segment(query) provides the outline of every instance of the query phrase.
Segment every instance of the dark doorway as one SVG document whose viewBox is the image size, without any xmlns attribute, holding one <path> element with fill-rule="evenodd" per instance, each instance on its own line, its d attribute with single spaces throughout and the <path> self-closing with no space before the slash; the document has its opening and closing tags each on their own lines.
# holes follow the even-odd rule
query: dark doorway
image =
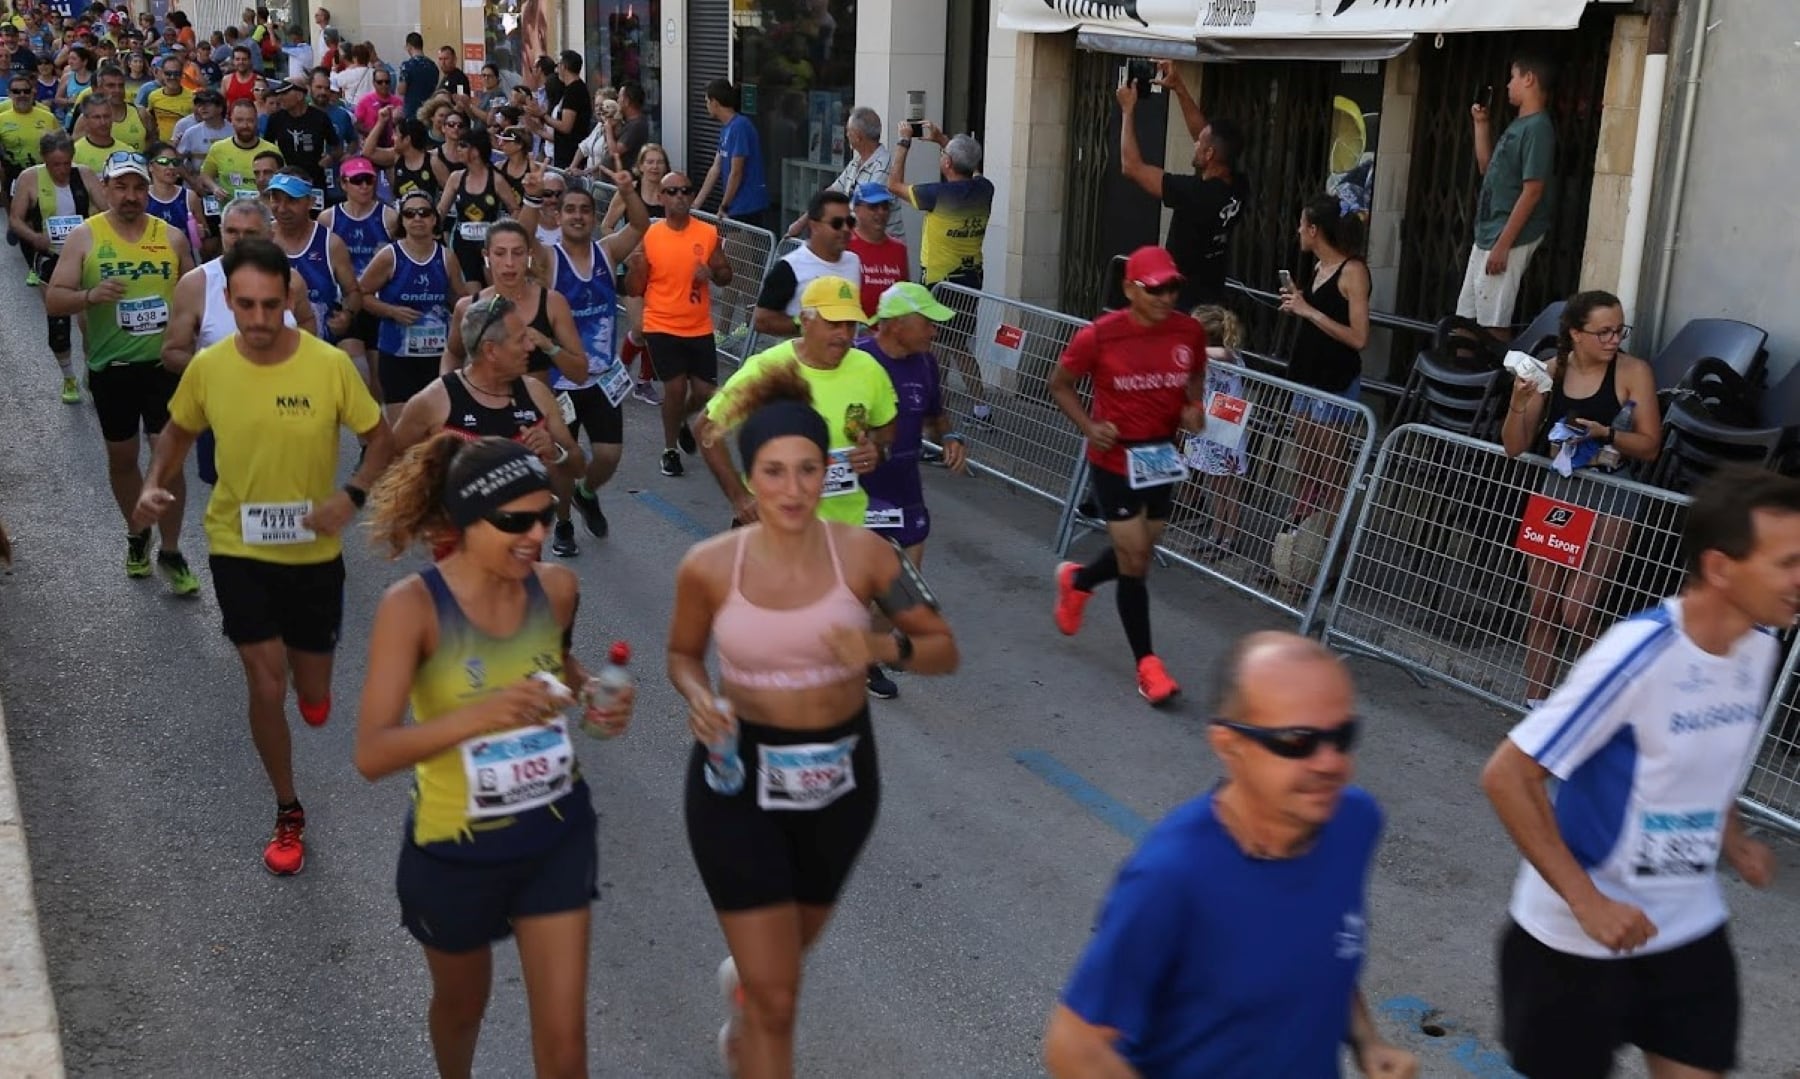
<svg viewBox="0 0 1800 1079">
<path fill-rule="evenodd" d="M 1113 95 L 1122 80 L 1129 57 L 1078 49 L 1075 58 L 1071 108 L 1070 151 L 1065 192 L 1060 298 L 1061 310 L 1090 318 L 1104 307 L 1111 259 L 1143 245 L 1161 242 L 1161 210 L 1159 202 L 1121 174 L 1119 152 L 1121 114 Z M 1156 92 L 1141 98 L 1133 116 L 1140 152 L 1147 164 L 1163 165 L 1170 104 L 1168 93 Z"/>
<path fill-rule="evenodd" d="M 969 132 L 985 143 L 985 105 L 987 93 L 987 61 L 990 15 L 989 0 L 950 0 L 948 7 L 946 88 L 940 114 L 945 130 L 956 133 Z"/>
</svg>

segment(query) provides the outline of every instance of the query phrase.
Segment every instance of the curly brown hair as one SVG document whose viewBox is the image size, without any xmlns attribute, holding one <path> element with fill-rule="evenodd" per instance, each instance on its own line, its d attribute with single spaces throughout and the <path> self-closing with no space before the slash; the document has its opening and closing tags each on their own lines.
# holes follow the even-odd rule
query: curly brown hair
<svg viewBox="0 0 1800 1079">
<path fill-rule="evenodd" d="M 801 373 L 797 360 L 770 366 L 750 381 L 732 387 L 715 420 L 715 437 L 736 427 L 764 406 L 779 401 L 793 401 L 810 407 L 814 404 L 810 385 Z"/>
<path fill-rule="evenodd" d="M 1242 322 L 1235 313 L 1220 305 L 1202 305 L 1194 308 L 1190 314 L 1201 323 L 1206 332 L 1208 345 L 1223 348 L 1235 354 L 1242 345 L 1244 334 Z"/>
<path fill-rule="evenodd" d="M 396 560 L 419 542 L 431 543 L 457 533 L 445 510 L 442 495 L 450 465 L 467 443 L 454 433 L 441 432 L 429 440 L 410 447 L 401 458 L 390 466 L 368 494 L 368 524 L 372 542 Z"/>
</svg>

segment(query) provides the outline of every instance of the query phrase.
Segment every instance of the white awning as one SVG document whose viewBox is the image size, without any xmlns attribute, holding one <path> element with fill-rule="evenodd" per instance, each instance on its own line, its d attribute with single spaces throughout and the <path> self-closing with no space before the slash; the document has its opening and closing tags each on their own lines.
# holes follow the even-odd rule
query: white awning
<svg viewBox="0 0 1800 1079">
<path fill-rule="evenodd" d="M 1576 27 L 1589 0 L 1001 0 L 998 26 L 1019 31 L 1049 33 L 1075 30 L 1118 37 L 1188 42 L 1231 39 L 1276 40 L 1303 38 L 1396 38 L 1419 34 L 1483 31 L 1565 29 Z"/>
</svg>

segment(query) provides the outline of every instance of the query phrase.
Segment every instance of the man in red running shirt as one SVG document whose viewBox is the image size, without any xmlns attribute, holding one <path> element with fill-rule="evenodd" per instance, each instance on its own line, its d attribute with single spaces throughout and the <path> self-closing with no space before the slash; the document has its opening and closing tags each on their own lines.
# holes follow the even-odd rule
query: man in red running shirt
<svg viewBox="0 0 1800 1079">
<path fill-rule="evenodd" d="M 1080 628 L 1084 607 L 1097 585 L 1116 579 L 1119 616 L 1136 661 L 1138 693 L 1153 705 L 1163 705 L 1180 691 L 1152 649 L 1146 576 L 1153 550 L 1167 523 L 1176 488 L 1187 473 L 1172 442 L 1179 428 L 1198 429 L 1202 422 L 1207 336 L 1198 321 L 1174 309 L 1183 278 L 1169 252 L 1157 246 L 1137 248 L 1127 260 L 1124 285 L 1128 308 L 1104 314 L 1074 336 L 1050 377 L 1050 394 L 1087 440 L 1094 496 L 1107 522 L 1110 545 L 1086 566 L 1066 561 L 1057 566 L 1055 621 L 1064 635 L 1074 635 Z M 1092 415 L 1082 405 L 1077 383 L 1084 377 L 1092 379 Z"/>
<path fill-rule="evenodd" d="M 862 261 L 861 302 L 867 315 L 873 320 L 883 292 L 894 284 L 909 280 L 909 254 L 904 242 L 889 235 L 888 225 L 897 201 L 884 184 L 871 182 L 860 185 L 853 193 L 852 208 L 855 224 L 847 247 Z"/>
</svg>

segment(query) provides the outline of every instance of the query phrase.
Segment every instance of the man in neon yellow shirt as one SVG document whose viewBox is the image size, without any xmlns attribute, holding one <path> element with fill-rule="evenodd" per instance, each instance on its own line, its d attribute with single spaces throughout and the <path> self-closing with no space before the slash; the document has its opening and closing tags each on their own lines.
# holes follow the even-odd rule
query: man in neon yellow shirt
<svg viewBox="0 0 1800 1079">
<path fill-rule="evenodd" d="M 830 459 L 818 515 L 822 518 L 863 527 L 869 499 L 856 478 L 874 470 L 886 457 L 898 412 L 897 394 L 886 370 L 868 353 L 850 346 L 857 331 L 867 323 L 857 286 L 837 276 L 815 278 L 801 295 L 801 335 L 748 358 L 716 392 L 696 421 L 696 435 L 706 461 L 734 509 L 734 525 L 755 522 L 758 510 L 718 430 L 736 423 L 732 402 L 734 389 L 756 380 L 760 373 L 777 364 L 795 364 L 811 388 L 814 407 L 825 420 L 831 435 Z"/>
<path fill-rule="evenodd" d="M 243 195 L 259 194 L 254 173 L 254 162 L 257 155 L 266 152 L 280 153 L 276 146 L 258 135 L 258 110 L 253 100 L 241 99 L 230 108 L 231 138 L 214 142 L 208 149 L 201 168 L 201 184 L 222 202 Z"/>
<path fill-rule="evenodd" d="M 34 82 L 30 74 L 22 72 L 10 77 L 8 105 L 0 113 L 0 154 L 4 159 L 4 176 L 9 192 L 11 182 L 27 168 L 40 162 L 39 143 L 44 134 L 61 129 L 52 111 L 36 104 Z"/>
<path fill-rule="evenodd" d="M 218 476 L 204 521 L 225 633 L 238 650 L 247 681 L 249 722 L 255 745 L 277 801 L 276 828 L 262 855 L 272 874 L 290 876 L 303 868 L 305 815 L 295 791 L 290 734 L 285 712 L 287 684 L 294 684 L 301 718 L 315 728 L 329 717 L 332 662 L 342 617 L 344 572 L 340 537 L 393 453 L 393 440 L 380 410 L 346 353 L 286 324 L 293 278 L 286 254 L 264 238 L 245 238 L 222 257 L 226 299 L 237 333 L 199 352 L 186 366 L 170 406 L 171 421 L 160 441 L 133 518 L 145 527 L 178 501 L 172 489 L 200 432 L 211 429 L 218 439 Z M 339 442 L 343 426 L 367 441 L 366 455 L 348 483 L 338 486 Z"/>
</svg>

